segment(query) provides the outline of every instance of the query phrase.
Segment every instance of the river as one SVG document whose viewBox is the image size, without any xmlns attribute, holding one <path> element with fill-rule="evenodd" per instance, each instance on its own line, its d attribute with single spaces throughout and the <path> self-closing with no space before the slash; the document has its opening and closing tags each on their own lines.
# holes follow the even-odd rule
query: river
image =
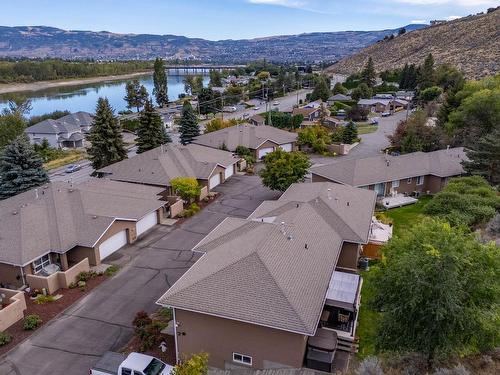
<svg viewBox="0 0 500 375">
<path fill-rule="evenodd" d="M 107 97 L 116 114 L 117 113 L 127 109 L 124 99 L 125 93 L 125 86 L 128 80 L 117 80 L 105 82 L 74 86 L 67 86 L 27 92 L 19 92 L 14 94 L 31 100 L 32 109 L 28 116 L 40 115 L 52 112 L 56 110 L 67 110 L 71 112 L 84 111 L 94 113 L 98 97 Z M 185 76 L 168 74 L 168 95 L 170 100 L 174 100 L 178 99 L 179 95 L 185 93 L 183 80 Z M 145 86 L 151 96 L 153 88 L 153 82 L 152 75 L 137 76 L 141 84 Z M 0 111 L 7 106 L 7 101 L 13 94 L 6 94 L 0 95 Z M 209 80 L 208 76 L 204 76 L 204 82 L 207 86 Z"/>
</svg>

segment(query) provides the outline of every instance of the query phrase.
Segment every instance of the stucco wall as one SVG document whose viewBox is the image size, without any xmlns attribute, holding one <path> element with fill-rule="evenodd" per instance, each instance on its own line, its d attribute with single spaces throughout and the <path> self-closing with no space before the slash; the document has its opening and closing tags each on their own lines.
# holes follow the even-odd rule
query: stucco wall
<svg viewBox="0 0 500 375">
<path fill-rule="evenodd" d="M 23 282 L 21 274 L 21 268 L 18 266 L 14 266 L 6 264 L 0 263 L 0 282 L 4 285 L 11 285 L 17 288 L 22 286 Z"/>
<path fill-rule="evenodd" d="M 95 266 L 100 264 L 99 254 L 97 248 L 90 248 L 81 246 L 77 246 L 67 252 L 67 259 L 70 264 L 74 264 L 78 263 L 87 257 L 90 265 Z"/>
<path fill-rule="evenodd" d="M 5 294 L 7 300 L 9 304 L 4 308 L 0 309 L 0 332 L 5 330 L 15 323 L 20 320 L 24 317 L 24 312 L 26 309 L 26 303 L 25 299 L 24 292 L 15 291 L 7 289 L 0 289 L 0 294 Z"/>
<path fill-rule="evenodd" d="M 252 368 L 263 369 L 271 362 L 287 367 L 287 366 L 297 368 L 302 366 L 307 342 L 307 336 L 236 321 L 175 309 L 176 314 L 178 347 L 181 358 L 203 351 L 209 353 L 209 365 L 218 368 L 225 368 L 226 363 L 232 364 L 232 356 L 234 352 L 252 357 Z"/>
<path fill-rule="evenodd" d="M 356 243 L 344 242 L 341 250 L 337 264 L 337 267 L 353 269 L 357 269 L 358 260 L 359 256 L 360 249 L 360 245 Z"/>
</svg>

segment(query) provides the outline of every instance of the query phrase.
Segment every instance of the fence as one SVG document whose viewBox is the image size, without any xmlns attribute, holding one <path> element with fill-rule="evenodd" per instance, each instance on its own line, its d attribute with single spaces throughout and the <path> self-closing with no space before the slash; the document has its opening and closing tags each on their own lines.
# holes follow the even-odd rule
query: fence
<svg viewBox="0 0 500 375">
<path fill-rule="evenodd" d="M 0 288 L 0 294 L 5 295 L 5 299 L 8 304 L 4 307 L 0 309 L 0 332 L 4 331 L 19 320 L 23 319 L 24 315 L 24 310 L 26 310 L 26 303 L 25 299 L 24 292 L 7 289 Z"/>
</svg>

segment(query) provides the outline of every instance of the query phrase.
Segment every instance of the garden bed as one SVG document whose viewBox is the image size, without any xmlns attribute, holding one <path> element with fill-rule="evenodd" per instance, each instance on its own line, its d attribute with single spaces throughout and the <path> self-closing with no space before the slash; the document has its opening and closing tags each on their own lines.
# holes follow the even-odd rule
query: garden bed
<svg viewBox="0 0 500 375">
<path fill-rule="evenodd" d="M 203 199 L 197 202 L 194 202 L 198 205 L 199 209 L 198 212 L 202 211 L 205 207 L 206 207 L 217 200 L 220 194 L 217 194 L 216 196 L 206 201 Z M 191 217 L 196 215 L 196 212 L 194 215 L 187 217 L 180 217 L 176 218 L 177 222 L 176 220 L 175 226 L 179 226 Z"/>
<path fill-rule="evenodd" d="M 105 275 L 101 275 L 87 281 L 85 291 L 80 290 L 79 288 L 67 289 L 58 289 L 57 294 L 62 294 L 62 297 L 52 302 L 48 302 L 43 304 L 38 304 L 26 294 L 25 297 L 27 308 L 25 312 L 25 316 L 35 314 L 41 317 L 43 323 L 40 327 L 32 331 L 23 329 L 23 320 L 19 321 L 7 329 L 5 332 L 9 334 L 12 338 L 9 344 L 0 347 L 0 356 L 8 352 L 46 324 L 52 319 L 86 295 L 109 277 Z"/>
</svg>

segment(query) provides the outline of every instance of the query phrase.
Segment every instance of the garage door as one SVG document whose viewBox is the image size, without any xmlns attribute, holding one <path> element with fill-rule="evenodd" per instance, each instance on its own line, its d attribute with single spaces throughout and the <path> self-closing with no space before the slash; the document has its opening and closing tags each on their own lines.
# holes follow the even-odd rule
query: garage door
<svg viewBox="0 0 500 375">
<path fill-rule="evenodd" d="M 225 180 L 226 180 L 234 174 L 234 166 L 235 168 L 234 164 L 229 166 L 225 169 Z"/>
<path fill-rule="evenodd" d="M 220 178 L 220 174 L 218 172 L 217 174 L 211 177 L 209 181 L 209 189 L 213 189 L 215 187 L 220 184 L 221 180 Z"/>
<path fill-rule="evenodd" d="M 157 215 L 156 211 L 149 214 L 142 219 L 137 222 L 136 228 L 136 232 L 138 236 L 145 232 L 156 225 L 157 223 Z"/>
<path fill-rule="evenodd" d="M 102 260 L 115 252 L 125 245 L 127 244 L 127 239 L 126 230 L 119 232 L 103 242 L 101 244 L 99 247 L 100 256 L 101 260 Z"/>
<path fill-rule="evenodd" d="M 280 145 L 280 146 L 283 150 L 287 152 L 291 152 L 292 150 L 292 144 L 290 143 L 286 143 L 288 144 L 284 144 Z"/>
<path fill-rule="evenodd" d="M 275 150 L 271 147 L 272 148 L 263 148 L 259 150 L 258 151 L 258 158 L 261 159 L 266 155 L 274 151 Z"/>
</svg>

